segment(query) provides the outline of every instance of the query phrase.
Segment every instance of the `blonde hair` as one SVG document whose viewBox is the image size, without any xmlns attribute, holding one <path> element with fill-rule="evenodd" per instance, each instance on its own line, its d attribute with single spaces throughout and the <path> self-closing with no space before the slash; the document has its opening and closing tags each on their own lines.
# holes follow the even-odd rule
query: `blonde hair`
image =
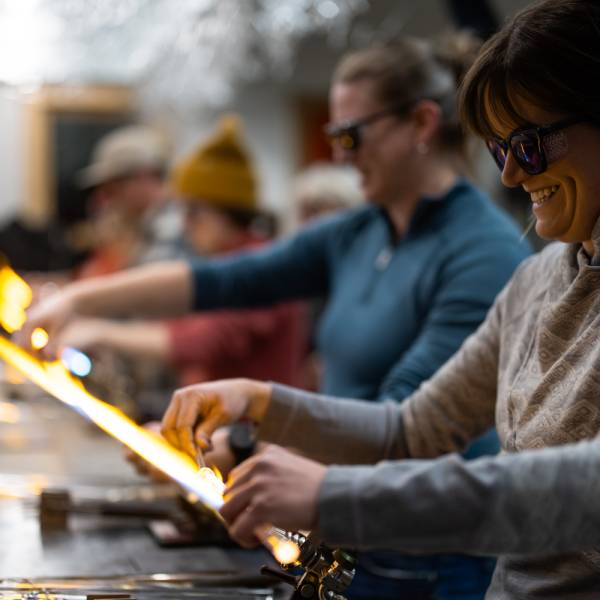
<svg viewBox="0 0 600 600">
<path fill-rule="evenodd" d="M 425 99 L 435 100 L 441 108 L 442 116 L 438 138 L 441 147 L 465 156 L 465 139 L 458 117 L 456 99 L 458 86 L 463 76 L 475 58 L 480 46 L 480 41 L 468 32 L 447 33 L 434 40 L 405 37 L 383 45 L 379 45 L 350 53 L 343 57 L 333 76 L 333 83 L 352 83 L 365 80 L 373 82 L 374 94 L 384 107 L 397 110 L 399 116 L 405 115 L 418 100 Z"/>
</svg>

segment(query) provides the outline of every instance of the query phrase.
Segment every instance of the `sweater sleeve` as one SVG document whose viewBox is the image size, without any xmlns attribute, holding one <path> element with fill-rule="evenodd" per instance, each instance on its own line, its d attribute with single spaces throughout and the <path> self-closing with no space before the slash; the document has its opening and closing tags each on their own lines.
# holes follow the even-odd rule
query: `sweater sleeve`
<svg viewBox="0 0 600 600">
<path fill-rule="evenodd" d="M 496 297 L 510 278 L 517 266 L 528 254 L 528 246 L 515 244 L 514 240 L 496 239 L 483 244 L 480 239 L 470 243 L 469 247 L 458 246 L 446 260 L 435 281 L 433 298 L 423 297 L 420 303 L 427 311 L 421 331 L 410 347 L 388 372 L 380 387 L 378 399 L 401 401 L 410 395 L 425 381 L 431 378 L 438 370 L 461 346 L 464 341 L 484 320 Z M 429 287 L 421 292 L 429 295 Z"/>
<path fill-rule="evenodd" d="M 600 512 L 596 506 L 600 492 L 600 440 L 570 445 L 486 458 L 466 462 L 455 455 L 435 460 L 413 460 L 381 463 L 374 467 L 329 467 L 320 490 L 318 533 L 326 543 L 363 549 L 382 548 L 414 552 L 461 552 L 491 554 L 557 553 L 589 549 L 597 546 L 600 535 Z"/>
<path fill-rule="evenodd" d="M 212 260 L 192 261 L 192 270 L 194 297 L 193 305 L 196 310 L 203 310 L 219 308 L 248 308 L 271 305 L 287 300 L 297 300 L 326 294 L 329 286 L 332 248 L 337 238 L 346 225 L 345 219 L 340 216 L 320 220 L 294 236 L 262 248 Z"/>
<path fill-rule="evenodd" d="M 258 430 L 259 439 L 293 448 L 314 459 L 327 464 L 372 464 L 385 458 L 407 457 L 402 430 L 402 422 L 399 404 L 388 402 L 376 404 L 350 399 L 342 399 L 311 393 L 274 383 L 270 404 Z"/>
<path fill-rule="evenodd" d="M 456 355 L 429 381 L 424 384 L 402 404 L 387 402 L 375 404 L 357 400 L 343 400 L 274 385 L 271 401 L 259 430 L 259 436 L 268 441 L 294 447 L 309 456 L 326 463 L 353 463 L 372 464 L 380 460 L 405 457 L 426 458 L 464 449 L 468 443 L 493 425 L 494 419 L 498 370 L 500 316 L 506 289 L 500 296 L 483 324 L 465 343 Z"/>
<path fill-rule="evenodd" d="M 460 349 L 430 380 L 423 383 L 402 405 L 402 418 L 405 443 L 412 458 L 433 458 L 446 453 L 464 450 L 469 443 L 494 425 L 499 365 L 501 327 L 504 304 L 510 291 L 510 284 L 500 294 L 481 326 L 465 342 Z"/>
</svg>

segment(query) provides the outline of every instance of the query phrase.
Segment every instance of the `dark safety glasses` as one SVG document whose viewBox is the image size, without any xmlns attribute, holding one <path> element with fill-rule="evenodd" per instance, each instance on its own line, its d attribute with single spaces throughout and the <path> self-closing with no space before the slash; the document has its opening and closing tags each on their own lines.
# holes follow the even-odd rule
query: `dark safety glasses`
<svg viewBox="0 0 600 600">
<path fill-rule="evenodd" d="M 568 149 L 566 137 L 562 130 L 576 124 L 589 121 L 587 117 L 578 116 L 568 118 L 549 125 L 536 127 L 528 126 L 519 128 L 514 131 L 505 139 L 492 138 L 487 140 L 486 144 L 499 169 L 503 171 L 510 151 L 518 165 L 527 173 L 531 175 L 536 175 L 545 171 L 550 163 L 565 156 Z"/>
<path fill-rule="evenodd" d="M 399 106 L 387 108 L 367 116 L 361 119 L 351 120 L 326 125 L 324 129 L 325 134 L 329 142 L 333 146 L 337 146 L 345 150 L 352 151 L 357 151 L 361 145 L 363 138 L 363 131 L 366 126 L 389 115 L 403 113 L 415 103 L 410 103 Z"/>
</svg>

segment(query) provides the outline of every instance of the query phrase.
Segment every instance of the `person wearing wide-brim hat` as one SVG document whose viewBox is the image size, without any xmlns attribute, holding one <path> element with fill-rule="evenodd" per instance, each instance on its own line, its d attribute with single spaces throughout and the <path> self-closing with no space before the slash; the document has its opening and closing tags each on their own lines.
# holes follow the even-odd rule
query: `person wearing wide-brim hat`
<svg viewBox="0 0 600 600">
<path fill-rule="evenodd" d="M 93 150 L 90 164 L 77 173 L 76 182 L 87 194 L 88 211 L 90 215 L 88 224 L 78 228 L 76 238 L 83 249 L 90 249 L 92 253 L 77 272 L 79 279 L 114 272 L 134 265 L 177 256 L 180 252 L 175 239 L 178 234 L 180 224 L 176 214 L 169 204 L 165 177 L 170 159 L 170 151 L 167 141 L 157 130 L 145 125 L 129 125 L 110 132 L 100 139 Z"/>
</svg>

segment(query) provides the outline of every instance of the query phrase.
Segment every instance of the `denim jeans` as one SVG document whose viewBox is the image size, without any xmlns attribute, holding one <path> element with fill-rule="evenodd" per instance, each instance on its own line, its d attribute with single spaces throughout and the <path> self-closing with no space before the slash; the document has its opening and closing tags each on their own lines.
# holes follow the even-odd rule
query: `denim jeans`
<svg viewBox="0 0 600 600">
<path fill-rule="evenodd" d="M 489 585 L 496 559 L 458 555 L 439 555 L 428 557 L 419 557 L 403 556 L 396 553 L 379 552 L 358 554 L 358 568 L 352 584 L 345 594 L 351 600 L 482 600 Z"/>
<path fill-rule="evenodd" d="M 392 600 L 483 600 L 495 566 L 495 559 L 462 555 L 409 556 L 391 552 L 372 552 L 358 554 L 358 566 L 354 580 L 346 594 L 350 600 Z M 495 430 L 491 429 L 474 441 L 462 456 L 468 460 L 485 455 L 495 455 L 499 449 L 499 441 Z"/>
</svg>

